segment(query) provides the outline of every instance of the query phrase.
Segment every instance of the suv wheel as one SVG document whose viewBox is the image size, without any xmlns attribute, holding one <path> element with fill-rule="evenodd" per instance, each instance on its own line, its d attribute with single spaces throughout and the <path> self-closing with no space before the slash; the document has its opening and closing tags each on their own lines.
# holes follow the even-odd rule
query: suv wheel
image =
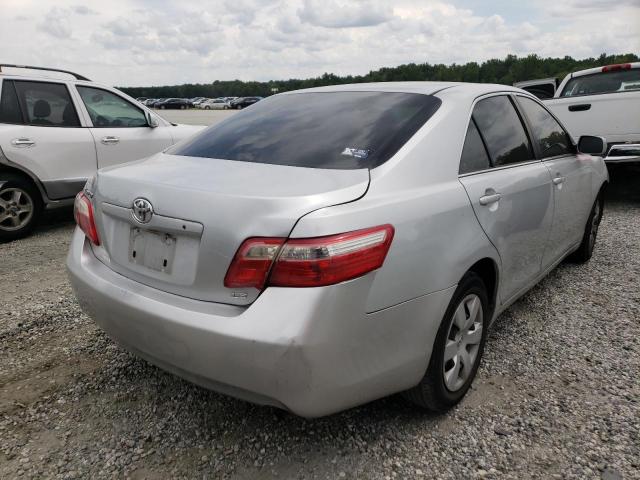
<svg viewBox="0 0 640 480">
<path fill-rule="evenodd" d="M 36 187 L 29 181 L 19 175 L 11 174 L 3 174 L 0 179 L 5 182 L 0 188 L 0 241 L 9 241 L 24 237 L 29 234 L 35 225 L 39 218 L 42 210 L 42 201 Z"/>
<path fill-rule="evenodd" d="M 490 313 L 486 288 L 481 278 L 473 272 L 468 272 L 461 280 L 448 307 L 437 334 L 427 371 L 421 382 L 415 387 L 404 393 L 405 397 L 415 404 L 432 411 L 443 412 L 457 404 L 465 395 L 476 375 L 485 344 Z"/>
</svg>

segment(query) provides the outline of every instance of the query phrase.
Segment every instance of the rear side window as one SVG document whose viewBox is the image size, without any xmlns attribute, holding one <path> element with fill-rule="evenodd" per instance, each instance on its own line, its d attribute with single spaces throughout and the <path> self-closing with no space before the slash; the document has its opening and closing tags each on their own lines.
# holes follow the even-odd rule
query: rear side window
<svg viewBox="0 0 640 480">
<path fill-rule="evenodd" d="M 169 153 L 180 155 L 314 168 L 345 169 L 374 168 L 391 158 L 436 111 L 441 103 L 440 99 L 429 95 L 383 92 L 317 92 L 279 95 L 259 101 L 249 108 L 220 123 L 208 128 L 185 144 L 174 147 Z"/>
<path fill-rule="evenodd" d="M 534 159 L 532 148 L 521 120 L 510 99 L 506 96 L 496 96 L 481 100 L 476 105 L 473 112 L 473 118 L 486 143 L 494 167 L 512 164 L 527 161 Z"/>
<path fill-rule="evenodd" d="M 12 81 L 5 80 L 2 84 L 2 94 L 0 98 L 0 123 L 17 124 L 22 124 L 23 122 L 22 116 L 19 105 L 17 96 L 14 85 Z"/>
<path fill-rule="evenodd" d="M 459 174 L 464 174 L 489 169 L 490 167 L 490 161 L 481 137 L 473 119 L 471 119 L 468 128 L 465 139 L 459 170 Z"/>
<path fill-rule="evenodd" d="M 27 121 L 31 125 L 58 127 L 79 127 L 80 125 L 76 111 L 69 94 L 67 87 L 63 84 L 25 81 L 14 81 L 22 111 L 26 113 Z"/>
<path fill-rule="evenodd" d="M 567 134 L 554 117 L 541 106 L 531 99 L 523 97 L 517 97 L 518 102 L 524 111 L 533 131 L 533 135 L 539 147 L 542 158 L 545 158 L 573 153 L 574 149 L 572 143 Z"/>
<path fill-rule="evenodd" d="M 636 90 L 640 90 L 640 68 L 626 70 L 609 72 L 575 77 L 569 80 L 561 93 L 561 97 L 567 97 L 585 95 L 589 95 L 629 91 Z"/>
</svg>

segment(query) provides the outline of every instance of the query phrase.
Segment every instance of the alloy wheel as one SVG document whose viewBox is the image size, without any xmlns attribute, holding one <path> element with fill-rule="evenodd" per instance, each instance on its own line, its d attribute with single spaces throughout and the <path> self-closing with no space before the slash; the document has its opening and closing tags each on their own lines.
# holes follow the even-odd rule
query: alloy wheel
<svg viewBox="0 0 640 480">
<path fill-rule="evenodd" d="M 469 294 L 463 299 L 455 310 L 448 334 L 444 351 L 443 372 L 445 386 L 449 391 L 454 392 L 462 388 L 471 375 L 479 350 L 483 333 L 483 323 L 484 317 L 481 299 L 477 294 Z"/>
<path fill-rule="evenodd" d="M 16 231 L 22 229 L 30 222 L 34 212 L 34 203 L 30 195 L 25 191 L 19 188 L 8 188 L 0 192 L 0 230 L 9 231 Z"/>
</svg>

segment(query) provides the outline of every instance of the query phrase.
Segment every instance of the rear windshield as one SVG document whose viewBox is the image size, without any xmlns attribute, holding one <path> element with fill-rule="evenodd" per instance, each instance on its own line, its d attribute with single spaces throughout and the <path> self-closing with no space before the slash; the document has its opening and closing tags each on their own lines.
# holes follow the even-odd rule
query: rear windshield
<svg viewBox="0 0 640 480">
<path fill-rule="evenodd" d="M 173 148 L 168 153 L 179 155 L 314 168 L 337 169 L 373 168 L 390 159 L 436 111 L 442 100 L 429 95 L 385 92 L 323 92 L 279 95 L 261 101 L 220 123 L 210 127 L 189 141 Z"/>
<path fill-rule="evenodd" d="M 576 77 L 569 80 L 563 90 L 561 97 L 566 97 L 618 92 L 636 90 L 640 90 L 640 69 L 637 68 L 628 70 L 609 72 Z"/>
</svg>

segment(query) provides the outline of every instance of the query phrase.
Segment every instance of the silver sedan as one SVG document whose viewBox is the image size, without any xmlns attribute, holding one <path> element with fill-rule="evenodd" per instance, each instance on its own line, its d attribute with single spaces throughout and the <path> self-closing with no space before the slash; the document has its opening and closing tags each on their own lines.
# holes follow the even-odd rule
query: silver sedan
<svg viewBox="0 0 640 480">
<path fill-rule="evenodd" d="M 322 416 L 401 391 L 419 406 L 442 412 L 462 400 L 476 374 L 490 325 L 496 317 L 564 259 L 583 262 L 591 258 L 603 209 L 603 190 L 609 178 L 601 157 L 605 146 L 601 137 L 581 137 L 576 145 L 559 121 L 533 96 L 521 90 L 500 85 L 418 82 L 344 85 L 286 93 L 267 98 L 161 154 L 126 165 L 100 170 L 76 199 L 76 228 L 68 258 L 69 275 L 81 305 L 112 338 L 130 351 L 167 370 L 213 390 L 261 404 L 275 405 L 306 417 Z"/>
<path fill-rule="evenodd" d="M 205 100 L 198 104 L 197 108 L 208 110 L 225 110 L 230 108 L 229 102 L 221 98 L 216 98 L 218 99 L 213 99 Z"/>
</svg>

